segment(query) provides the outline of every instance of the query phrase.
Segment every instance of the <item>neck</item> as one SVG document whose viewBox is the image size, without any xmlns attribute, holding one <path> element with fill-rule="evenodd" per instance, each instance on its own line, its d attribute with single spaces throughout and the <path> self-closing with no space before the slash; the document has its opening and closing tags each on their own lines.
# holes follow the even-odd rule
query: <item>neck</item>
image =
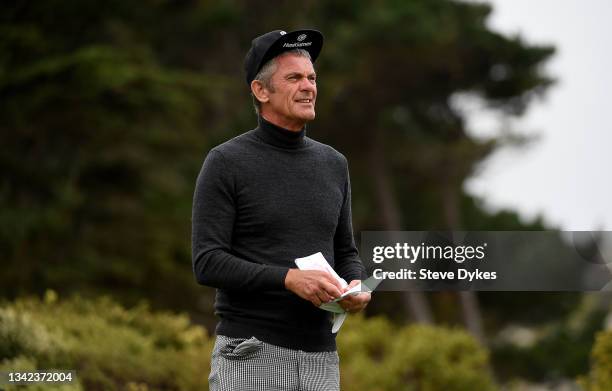
<svg viewBox="0 0 612 391">
<path fill-rule="evenodd" d="M 265 119 L 266 121 L 279 127 L 290 131 L 299 132 L 305 127 L 306 121 L 301 120 L 289 119 L 276 115 L 269 113 L 261 113 L 261 117 Z"/>
<path fill-rule="evenodd" d="M 305 134 L 306 133 L 305 126 L 301 129 L 297 131 L 287 129 L 272 123 L 262 116 L 258 118 L 259 126 L 255 129 L 255 133 L 262 141 L 280 148 L 293 149 L 303 148 L 306 145 Z"/>
</svg>

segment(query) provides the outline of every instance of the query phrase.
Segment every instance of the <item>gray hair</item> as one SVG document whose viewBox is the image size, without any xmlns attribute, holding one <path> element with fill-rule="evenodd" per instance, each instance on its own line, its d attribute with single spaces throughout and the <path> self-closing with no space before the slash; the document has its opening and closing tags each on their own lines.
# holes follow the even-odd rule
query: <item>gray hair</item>
<svg viewBox="0 0 612 391">
<path fill-rule="evenodd" d="M 293 49 L 282 53 L 278 56 L 271 59 L 265 63 L 257 74 L 254 79 L 262 83 L 265 88 L 274 93 L 274 87 L 271 82 L 272 76 L 276 72 L 277 68 L 277 63 L 276 59 L 281 56 L 289 54 L 301 57 L 307 58 L 312 61 L 311 57 L 309 52 L 304 49 Z M 261 103 L 251 92 L 255 112 L 258 116 L 260 113 Z"/>
</svg>

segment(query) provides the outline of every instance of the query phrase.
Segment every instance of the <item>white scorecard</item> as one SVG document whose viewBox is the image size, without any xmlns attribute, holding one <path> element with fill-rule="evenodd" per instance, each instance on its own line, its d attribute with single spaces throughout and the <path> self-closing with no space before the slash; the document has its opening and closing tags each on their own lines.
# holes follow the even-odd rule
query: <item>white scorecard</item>
<svg viewBox="0 0 612 391">
<path fill-rule="evenodd" d="M 342 325 L 348 313 L 337 302 L 348 295 L 356 295 L 365 292 L 371 292 L 375 289 L 379 282 L 367 284 L 372 279 L 368 279 L 365 283 L 360 283 L 346 292 L 339 298 L 329 302 L 321 304 L 319 308 L 333 313 L 333 318 L 332 333 L 337 333 Z M 320 251 L 306 257 L 294 259 L 296 264 L 300 270 L 318 270 L 327 272 L 337 280 L 343 288 L 347 287 L 348 283 L 336 273 Z"/>
</svg>

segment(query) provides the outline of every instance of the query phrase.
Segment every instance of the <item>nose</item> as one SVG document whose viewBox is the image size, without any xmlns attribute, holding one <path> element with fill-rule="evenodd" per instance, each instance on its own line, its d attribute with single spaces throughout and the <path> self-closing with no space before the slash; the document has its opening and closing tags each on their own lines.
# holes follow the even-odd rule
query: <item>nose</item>
<svg viewBox="0 0 612 391">
<path fill-rule="evenodd" d="M 316 93 L 316 86 L 315 82 L 307 78 L 302 78 L 300 85 L 300 91 L 315 93 Z"/>
</svg>

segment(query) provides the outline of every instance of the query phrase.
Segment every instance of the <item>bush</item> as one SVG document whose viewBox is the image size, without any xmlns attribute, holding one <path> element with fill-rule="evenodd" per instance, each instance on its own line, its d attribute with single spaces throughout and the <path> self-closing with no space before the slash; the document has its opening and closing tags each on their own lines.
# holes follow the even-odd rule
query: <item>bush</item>
<svg viewBox="0 0 612 391">
<path fill-rule="evenodd" d="M 387 391 L 385 390 L 456 391 L 478 390 L 483 391 L 495 389 L 489 370 L 488 361 L 488 354 L 468 333 L 456 329 L 419 325 L 396 328 L 383 318 L 366 319 L 361 316 L 351 316 L 337 337 L 341 361 L 342 389 L 354 390 Z"/>
<path fill-rule="evenodd" d="M 210 353 L 215 339 L 209 337 L 202 327 L 191 325 L 187 316 L 150 311 L 145 304 L 128 310 L 107 298 L 90 301 L 77 297 L 59 302 L 51 291 L 44 300 L 29 298 L 0 306 L 0 370 L 76 369 L 78 383 L 57 390 L 208 390 L 207 378 L 210 366 Z M 493 390 L 493 383 L 489 374 L 487 352 L 478 345 L 475 340 L 463 331 L 427 326 L 394 327 L 384 318 L 365 319 L 361 316 L 351 316 L 339 335 L 338 342 L 341 365 L 342 386 L 343 390 L 360 391 L 410 390 L 435 391 Z M 43 388 L 29 387 L 29 391 Z"/>
<path fill-rule="evenodd" d="M 78 385 L 64 389 L 109 390 L 128 389 L 151 390 L 201 390 L 207 388 L 211 342 L 203 328 L 191 325 L 187 316 L 152 312 L 144 305 L 127 310 L 105 297 L 91 302 L 78 297 L 58 303 L 51 293 L 45 301 L 25 299 L 0 307 L 0 370 L 73 369 L 77 371 Z"/>
<path fill-rule="evenodd" d="M 605 331 L 597 334 L 594 346 L 591 355 L 591 369 L 588 375 L 579 379 L 579 383 L 583 387 L 585 391 L 605 391 L 612 390 L 612 331 Z"/>
</svg>

